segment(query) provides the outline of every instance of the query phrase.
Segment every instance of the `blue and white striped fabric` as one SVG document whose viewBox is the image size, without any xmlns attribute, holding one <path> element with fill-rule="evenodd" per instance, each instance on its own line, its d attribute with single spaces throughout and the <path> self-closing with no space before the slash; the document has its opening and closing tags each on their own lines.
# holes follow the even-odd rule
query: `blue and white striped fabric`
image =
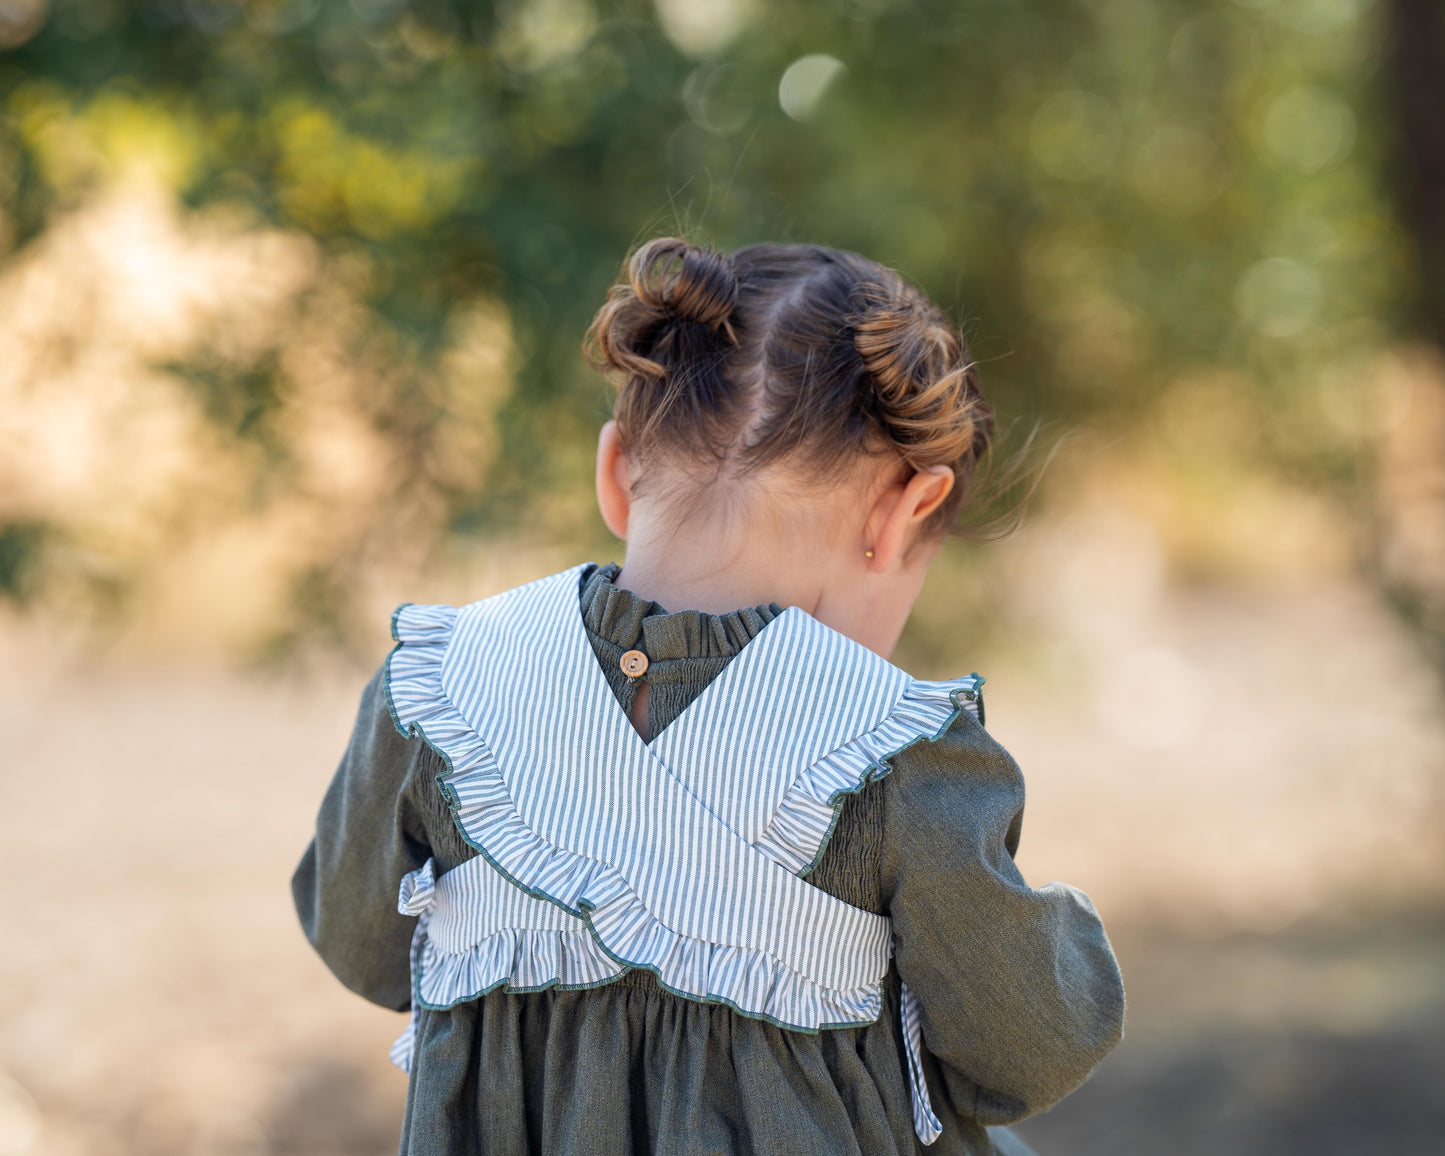
<svg viewBox="0 0 1445 1156">
<path fill-rule="evenodd" d="M 404 606 L 392 619 L 398 646 L 388 662 L 388 691 L 398 729 L 422 735 L 448 762 L 443 784 L 462 835 L 483 854 L 434 880 L 430 863 L 404 880 L 400 909 L 421 916 L 413 951 L 416 1007 L 446 1008 L 504 985 L 511 991 L 604 984 L 631 967 L 647 967 L 680 996 L 719 1002 L 794 1031 L 849 1026 L 876 1021 L 891 950 L 890 921 L 843 903 L 799 878 L 820 859 L 841 795 L 888 771 L 887 757 L 946 728 L 959 709 L 977 710 L 979 677 L 923 684 L 794 607 L 769 624 L 650 746 L 640 739 L 612 694 L 587 641 L 578 606 L 579 567 L 468 606 Z M 910 1033 L 905 1019 L 916 1131 L 926 1144 L 938 1135 L 919 1061 L 921 1030 Z M 395 1061 L 409 1067 L 415 1023 L 392 1050 Z"/>
<path fill-rule="evenodd" d="M 932 1109 L 922 1064 L 922 1031 L 921 1008 L 913 992 L 904 983 L 901 987 L 900 1010 L 912 1095 L 912 1114 L 916 1134 L 925 1146 L 932 1143 L 941 1135 L 942 1125 Z"/>
<path fill-rule="evenodd" d="M 906 691 L 908 676 L 882 658 L 794 607 L 752 639 L 672 725 L 664 729 L 651 744 L 652 752 L 692 794 L 705 801 L 716 817 L 747 843 L 757 844 L 804 770 L 849 741 L 871 730 L 887 717 Z"/>
</svg>

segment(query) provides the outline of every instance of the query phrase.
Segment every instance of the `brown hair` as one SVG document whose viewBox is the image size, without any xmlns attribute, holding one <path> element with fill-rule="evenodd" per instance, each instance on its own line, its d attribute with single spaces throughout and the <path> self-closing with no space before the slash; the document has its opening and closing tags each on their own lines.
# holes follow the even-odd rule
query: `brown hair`
<svg viewBox="0 0 1445 1156">
<path fill-rule="evenodd" d="M 614 410 L 622 445 L 636 461 L 654 458 L 715 463 L 720 477 L 796 456 L 829 471 L 844 472 L 862 455 L 893 454 L 915 468 L 944 464 L 955 470 L 956 486 L 924 528 L 936 534 L 954 527 L 993 435 L 993 417 L 961 333 L 929 298 L 894 271 L 857 254 L 814 245 L 757 244 L 726 255 L 674 238 L 658 238 L 636 249 L 589 328 L 586 346 L 592 363 L 613 378 L 619 388 Z"/>
</svg>

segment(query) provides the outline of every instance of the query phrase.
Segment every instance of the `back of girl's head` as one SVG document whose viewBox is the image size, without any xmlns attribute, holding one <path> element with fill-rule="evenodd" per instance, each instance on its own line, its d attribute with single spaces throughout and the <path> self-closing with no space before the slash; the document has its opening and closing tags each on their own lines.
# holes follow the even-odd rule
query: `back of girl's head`
<svg viewBox="0 0 1445 1156">
<path fill-rule="evenodd" d="M 931 300 L 897 273 L 857 254 L 813 245 L 757 244 L 723 255 L 674 238 L 659 238 L 637 249 L 588 330 L 588 346 L 594 365 L 611 375 L 619 388 L 614 413 L 622 446 L 639 471 L 638 487 L 645 488 L 653 464 L 680 466 L 703 486 L 743 484 L 750 473 L 773 465 L 806 467 L 823 479 L 847 477 L 870 459 L 890 458 L 917 469 L 946 464 L 953 469 L 957 484 L 924 528 L 939 533 L 951 528 L 967 499 L 978 463 L 990 445 L 994 424 L 962 335 Z"/>
</svg>

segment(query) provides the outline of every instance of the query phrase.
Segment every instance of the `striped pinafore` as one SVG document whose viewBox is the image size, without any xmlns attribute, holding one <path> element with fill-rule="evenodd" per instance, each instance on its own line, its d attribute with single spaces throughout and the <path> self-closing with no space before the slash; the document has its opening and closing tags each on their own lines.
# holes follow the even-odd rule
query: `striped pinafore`
<svg viewBox="0 0 1445 1156">
<path fill-rule="evenodd" d="M 827 846 L 841 798 L 888 771 L 890 754 L 945 730 L 960 709 L 978 712 L 978 675 L 947 682 L 921 682 L 795 607 L 765 627 L 683 713 L 649 744 L 637 734 L 613 695 L 588 643 L 576 600 L 581 566 L 466 606 L 402 606 L 393 618 L 397 646 L 388 662 L 388 697 L 398 729 L 421 735 L 447 763 L 440 781 L 461 834 L 480 854 L 438 877 L 431 861 L 401 881 L 400 910 L 420 917 L 412 947 L 413 1008 L 445 1009 L 503 987 L 510 992 L 601 986 L 634 968 L 647 968 L 669 991 L 805 1033 L 872 1023 L 879 1017 L 892 948 L 890 920 L 842 902 L 804 880 Z M 921 1070 L 918 1003 L 904 985 L 901 1006 L 916 1133 L 927 1144 L 940 1133 Z M 395 1062 L 409 1069 L 416 1018 L 392 1050 Z"/>
</svg>

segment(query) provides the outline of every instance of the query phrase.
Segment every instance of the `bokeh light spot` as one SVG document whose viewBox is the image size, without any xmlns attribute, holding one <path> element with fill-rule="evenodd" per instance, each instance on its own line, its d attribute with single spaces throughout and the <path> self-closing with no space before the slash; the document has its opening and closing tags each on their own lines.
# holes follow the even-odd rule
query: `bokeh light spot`
<svg viewBox="0 0 1445 1156">
<path fill-rule="evenodd" d="M 17 47 L 27 42 L 43 27 L 49 10 L 49 0 L 0 0 L 0 49 Z"/>
<path fill-rule="evenodd" d="M 736 37 L 752 16 L 753 5 L 747 0 L 654 0 L 659 22 L 666 36 L 683 52 L 696 57 L 710 56 L 724 48 Z"/>
<path fill-rule="evenodd" d="M 1301 262 L 1281 257 L 1272 257 L 1256 262 L 1241 278 L 1235 296 L 1236 307 L 1240 315 L 1266 336 L 1279 337 L 1295 336 L 1308 328 L 1315 320 L 1321 291 L 1318 275 L 1313 268 Z"/>
<path fill-rule="evenodd" d="M 682 91 L 683 103 L 691 119 L 700 126 L 719 135 L 727 135 L 737 131 L 747 122 L 753 110 L 753 98 L 741 69 L 735 65 L 702 66 L 688 76 Z"/>
<path fill-rule="evenodd" d="M 828 89 L 845 69 L 844 64 L 836 58 L 825 54 L 810 54 L 793 62 L 784 73 L 779 84 L 779 103 L 785 113 L 794 120 L 805 121 L 812 117 Z"/>
<path fill-rule="evenodd" d="M 1270 154 L 1278 161 L 1305 172 L 1319 171 L 1341 161 L 1348 155 L 1355 137 L 1355 119 L 1350 107 L 1341 99 L 1326 89 L 1315 86 L 1303 85 L 1292 89 L 1277 98 L 1269 107 L 1263 125 L 1264 142 Z"/>
<path fill-rule="evenodd" d="M 504 12 L 497 35 L 497 51 L 510 66 L 527 71 L 538 71 L 572 58 L 588 44 L 597 26 L 597 12 L 589 0 L 529 0 Z"/>
</svg>

